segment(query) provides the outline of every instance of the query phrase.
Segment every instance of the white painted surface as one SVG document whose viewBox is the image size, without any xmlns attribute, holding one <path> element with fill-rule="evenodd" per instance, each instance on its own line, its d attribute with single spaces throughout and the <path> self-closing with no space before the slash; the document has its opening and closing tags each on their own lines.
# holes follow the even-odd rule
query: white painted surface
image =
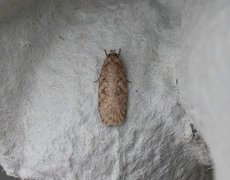
<svg viewBox="0 0 230 180">
<path fill-rule="evenodd" d="M 190 123 L 194 123 L 202 128 L 202 122 L 207 122 L 202 117 L 207 109 L 207 103 L 200 103 L 196 101 L 198 90 L 192 88 L 203 71 L 199 68 L 196 74 L 197 63 L 191 65 L 189 60 L 203 56 L 196 56 L 197 44 L 202 48 L 204 39 L 196 40 L 196 29 L 187 32 L 197 21 L 188 2 L 184 5 L 182 1 L 96 1 L 68 1 L 35 1 L 23 4 L 23 1 L 17 1 L 19 7 L 24 7 L 11 12 L 3 12 L 10 7 L 10 3 L 6 1 L 1 4 L 3 11 L 0 15 L 0 58 L 1 62 L 0 71 L 0 129 L 0 163 L 9 174 L 23 178 L 48 179 L 151 179 L 206 179 L 211 177 L 208 168 L 211 163 L 206 145 L 198 136 L 193 138 Z M 106 127 L 101 124 L 97 106 L 97 84 L 93 83 L 98 77 L 101 66 L 105 57 L 103 49 L 114 49 L 122 48 L 121 56 L 128 72 L 129 83 L 129 101 L 128 114 L 125 125 L 118 127 Z M 214 161 L 218 164 L 222 157 L 214 154 L 216 145 L 209 140 L 209 129 L 204 129 L 205 138 L 209 144 L 213 153 Z M 197 116 L 193 115 L 191 109 L 193 103 L 197 109 Z M 193 21 L 182 24 L 182 19 L 193 18 Z M 203 3 L 198 7 L 208 7 L 207 3 Z M 200 83 L 204 85 L 202 92 L 205 94 L 206 84 Z M 187 42 L 191 42 L 190 46 L 195 48 L 187 48 Z M 196 10 L 197 14 L 206 12 Z M 220 83 L 217 76 L 216 84 Z M 193 38 L 189 41 L 190 33 Z M 191 98 L 188 102 L 188 94 Z M 227 68 L 223 71 L 228 73 Z M 203 33 L 208 30 L 204 28 Z M 216 126 L 213 124 L 210 129 Z M 203 102 L 203 98 L 198 99 Z"/>
</svg>

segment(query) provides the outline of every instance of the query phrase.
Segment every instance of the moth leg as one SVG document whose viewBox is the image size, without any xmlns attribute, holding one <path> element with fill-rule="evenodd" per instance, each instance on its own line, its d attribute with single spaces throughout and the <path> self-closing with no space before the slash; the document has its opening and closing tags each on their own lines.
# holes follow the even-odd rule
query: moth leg
<svg viewBox="0 0 230 180">
<path fill-rule="evenodd" d="M 98 83 L 100 79 L 100 76 L 97 80 L 93 81 L 93 83 Z"/>
<path fill-rule="evenodd" d="M 101 78 L 99 78 L 96 80 L 92 82 L 95 83 L 99 82 L 99 79 Z"/>
<path fill-rule="evenodd" d="M 126 79 L 128 83 L 132 83 L 130 80 Z"/>
</svg>

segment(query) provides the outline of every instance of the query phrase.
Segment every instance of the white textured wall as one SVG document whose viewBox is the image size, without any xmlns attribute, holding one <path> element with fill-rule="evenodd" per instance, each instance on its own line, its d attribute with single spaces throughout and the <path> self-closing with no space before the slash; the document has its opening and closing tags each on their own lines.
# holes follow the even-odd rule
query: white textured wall
<svg viewBox="0 0 230 180">
<path fill-rule="evenodd" d="M 193 22 L 184 25 L 182 19 L 192 17 L 189 2 L 185 4 L 181 1 L 111 1 L 107 0 L 95 1 L 44 1 L 23 1 L 2 1 L 0 17 L 0 114 L 0 163 L 8 174 L 23 178 L 46 179 L 94 179 L 98 180 L 119 179 L 131 180 L 135 179 L 180 179 L 184 180 L 211 179 L 210 160 L 208 148 L 200 136 L 200 132 L 193 134 L 190 124 L 195 122 L 195 127 L 199 127 L 201 119 L 192 115 L 190 106 L 193 102 L 185 100 L 190 92 L 186 88 L 185 82 L 190 82 L 190 77 L 187 70 L 191 67 L 191 73 L 195 72 L 193 66 L 187 64 L 195 51 L 189 50 L 183 42 L 190 42 L 187 35 L 197 31 L 188 32 Z M 121 56 L 126 67 L 129 80 L 129 94 L 128 113 L 126 121 L 121 127 L 106 127 L 100 123 L 100 119 L 97 107 L 97 83 L 93 83 L 98 77 L 101 66 L 105 57 L 103 49 L 114 49 L 122 48 Z M 200 7 L 207 7 L 206 2 Z"/>
<path fill-rule="evenodd" d="M 229 94 L 230 90 L 230 37 L 230 25 L 229 21 L 230 17 L 230 2 L 226 0 L 222 0 L 218 1 L 214 0 L 206 1 L 187 1 L 184 13 L 183 23 L 184 35 L 184 41 L 182 57 L 183 63 L 182 63 L 186 72 L 181 72 L 184 76 L 182 89 L 184 100 L 184 104 L 186 104 L 188 111 L 197 123 L 204 137 L 210 148 L 215 166 L 216 179 L 221 180 L 229 180 L 230 162 L 230 143 L 229 139 L 230 135 L 230 110 L 229 106 L 230 96 Z"/>
</svg>

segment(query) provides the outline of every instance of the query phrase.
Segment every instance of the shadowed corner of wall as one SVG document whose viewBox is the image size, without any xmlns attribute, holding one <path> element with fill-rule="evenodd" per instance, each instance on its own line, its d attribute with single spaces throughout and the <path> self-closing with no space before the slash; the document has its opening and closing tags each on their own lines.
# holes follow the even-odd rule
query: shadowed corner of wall
<svg viewBox="0 0 230 180">
<path fill-rule="evenodd" d="M 0 180 L 19 180 L 19 178 L 11 177 L 13 176 L 8 176 L 2 167 L 1 165 L 0 168 Z"/>
<path fill-rule="evenodd" d="M 189 180 L 212 180 L 216 179 L 214 177 L 213 168 L 212 166 L 200 165 L 200 166 L 198 165 L 194 170 L 193 174 L 192 172 L 193 176 L 192 174 L 190 179 L 189 177 Z"/>
</svg>

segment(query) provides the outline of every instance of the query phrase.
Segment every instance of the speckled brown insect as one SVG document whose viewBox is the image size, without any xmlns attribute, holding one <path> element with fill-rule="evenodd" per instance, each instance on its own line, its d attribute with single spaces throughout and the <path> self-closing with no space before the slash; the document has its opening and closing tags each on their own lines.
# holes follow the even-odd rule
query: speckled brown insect
<svg viewBox="0 0 230 180">
<path fill-rule="evenodd" d="M 124 66 L 120 58 L 119 57 L 121 49 L 117 54 L 115 50 L 111 50 L 108 54 L 105 49 L 106 58 L 102 67 L 99 80 L 99 85 L 98 100 L 99 100 L 98 104 L 99 110 L 101 117 L 102 123 L 106 125 L 120 125 L 124 120 L 126 116 L 127 109 L 128 89 L 127 84 L 127 80 Z"/>
</svg>

